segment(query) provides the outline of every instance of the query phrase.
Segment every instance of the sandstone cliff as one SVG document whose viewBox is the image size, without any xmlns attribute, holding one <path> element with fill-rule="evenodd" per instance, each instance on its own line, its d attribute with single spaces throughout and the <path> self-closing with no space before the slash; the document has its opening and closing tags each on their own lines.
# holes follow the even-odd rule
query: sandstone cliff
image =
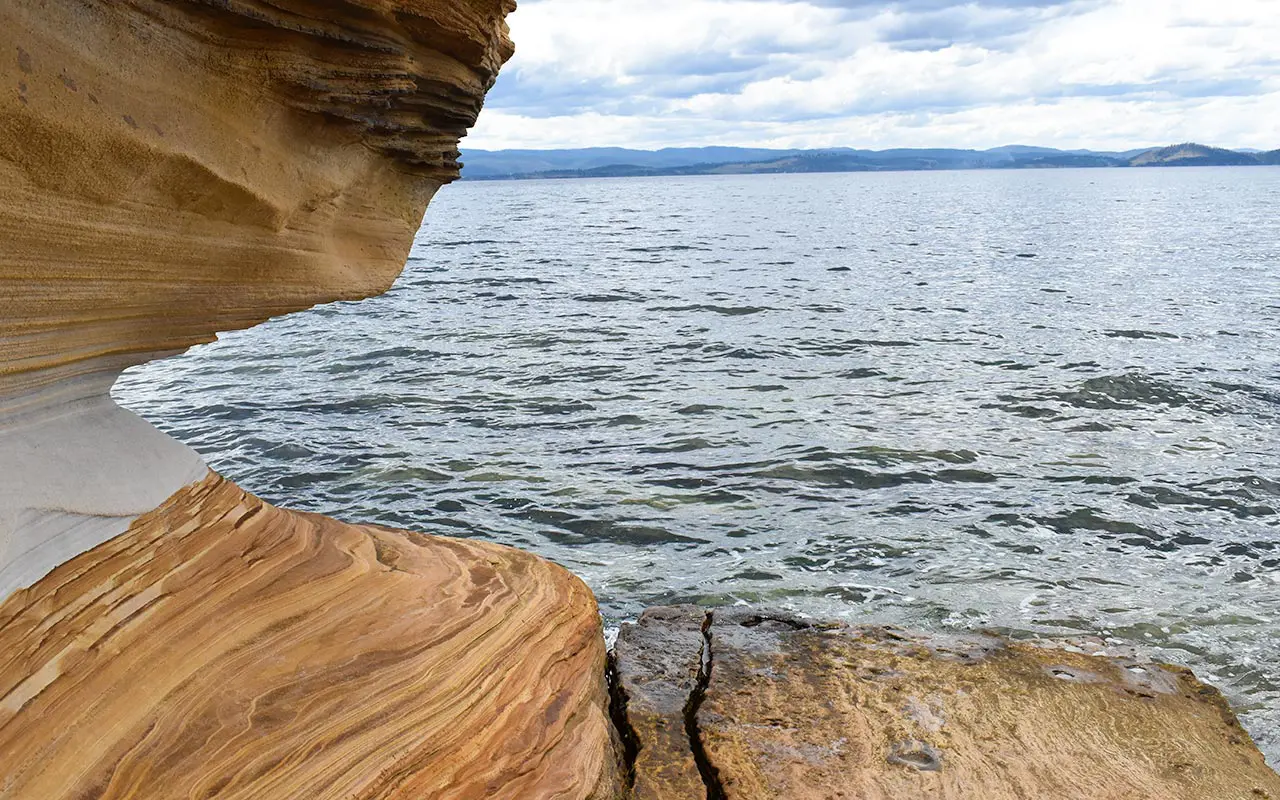
<svg viewBox="0 0 1280 800">
<path fill-rule="evenodd" d="M 515 5 L 508 0 L 13 0 L 0 7 L 0 382 L 0 596 L 38 577 L 58 562 L 124 530 L 128 522 L 204 473 L 194 454 L 112 406 L 106 392 L 122 369 L 211 340 L 218 333 L 321 302 L 365 297 L 385 290 L 401 270 L 427 203 L 441 184 L 457 177 L 457 141 L 473 123 L 502 63 L 513 53 L 504 17 Z"/>
<path fill-rule="evenodd" d="M 9 0 L 0 6 L 0 507 L 0 799 L 103 798 L 584 798 L 612 796 L 617 771 L 604 687 L 604 645 L 594 599 L 576 577 L 531 555 L 497 547 L 352 525 L 272 508 L 208 471 L 196 454 L 114 405 L 106 393 L 121 370 L 291 310 L 383 292 L 400 272 L 428 201 L 458 170 L 457 147 L 512 48 L 505 23 L 511 0 Z"/>
<path fill-rule="evenodd" d="M 439 186 L 457 176 L 458 139 L 474 121 L 500 66 L 513 53 L 504 20 L 511 0 L 56 0 L 9 0 L 0 11 L 0 56 L 5 84 L 0 100 L 0 278 L 4 305 L 0 320 L 0 396 L 8 407 L 38 390 L 73 391 L 68 378 L 106 375 L 282 313 L 341 298 L 361 298 L 383 291 L 400 272 L 427 203 Z"/>
</svg>

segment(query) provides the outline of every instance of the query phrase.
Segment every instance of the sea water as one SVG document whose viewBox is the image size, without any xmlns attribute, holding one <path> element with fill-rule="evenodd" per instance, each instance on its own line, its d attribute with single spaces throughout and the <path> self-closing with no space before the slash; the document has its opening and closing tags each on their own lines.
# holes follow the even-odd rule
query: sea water
<svg viewBox="0 0 1280 800">
<path fill-rule="evenodd" d="M 536 551 L 577 572 L 593 587 L 610 622 L 662 603 L 751 604 L 928 629 L 993 629 L 1016 636 L 1077 637 L 1189 666 L 1225 691 L 1273 762 L 1280 761 L 1280 220 L 1280 168 L 1186 168 L 758 176 L 523 182 L 464 182 L 444 188 L 431 206 L 402 278 L 385 297 L 301 312 L 127 374 L 115 390 L 120 401 L 198 449 L 215 468 L 267 499 L 337 517 L 499 542 Z"/>
</svg>

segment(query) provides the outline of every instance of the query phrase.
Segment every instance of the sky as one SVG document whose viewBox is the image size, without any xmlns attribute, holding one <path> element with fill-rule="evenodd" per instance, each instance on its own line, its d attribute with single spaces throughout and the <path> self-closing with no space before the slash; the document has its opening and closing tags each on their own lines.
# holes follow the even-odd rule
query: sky
<svg viewBox="0 0 1280 800">
<path fill-rule="evenodd" d="M 1234 148 L 1280 149 L 1280 0 L 522 0 L 509 21 L 518 52 L 505 68 L 464 148 L 471 149 L 706 146 L 721 145 L 791 148 L 991 147 L 1012 144 L 1115 150 L 1192 141 Z"/>
</svg>

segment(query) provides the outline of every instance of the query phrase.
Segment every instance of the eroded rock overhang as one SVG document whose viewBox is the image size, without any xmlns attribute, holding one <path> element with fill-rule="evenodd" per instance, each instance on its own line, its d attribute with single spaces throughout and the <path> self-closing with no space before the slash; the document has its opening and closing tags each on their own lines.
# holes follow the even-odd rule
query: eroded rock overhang
<svg viewBox="0 0 1280 800">
<path fill-rule="evenodd" d="M 503 62 L 513 53 L 504 16 L 515 8 L 510 0 L 13 0 L 0 7 L 0 391 L 0 597 L 38 577 L 54 565 L 124 530 L 132 519 L 207 473 L 197 455 L 113 406 L 106 392 L 123 369 L 320 302 L 367 297 L 385 291 L 403 267 L 414 233 L 435 190 L 458 175 L 458 140 L 474 122 Z"/>
</svg>

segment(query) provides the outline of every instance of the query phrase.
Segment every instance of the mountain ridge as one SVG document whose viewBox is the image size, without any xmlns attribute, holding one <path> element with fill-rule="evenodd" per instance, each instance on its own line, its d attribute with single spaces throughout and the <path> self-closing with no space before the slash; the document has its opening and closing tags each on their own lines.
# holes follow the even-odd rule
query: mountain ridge
<svg viewBox="0 0 1280 800">
<path fill-rule="evenodd" d="M 1128 168 L 1166 166 L 1249 166 L 1280 165 L 1280 149 L 1269 151 L 1234 150 L 1187 142 L 1179 144 L 1119 151 L 1068 150 L 1024 145 L 1009 145 L 983 150 L 951 148 L 898 148 L 878 150 L 848 148 L 794 149 L 695 147 L 640 150 L 607 147 L 554 150 L 463 150 L 463 180 L 554 179 L 604 177 L 648 177 L 701 175 L 995 169 L 1096 168 Z"/>
</svg>

